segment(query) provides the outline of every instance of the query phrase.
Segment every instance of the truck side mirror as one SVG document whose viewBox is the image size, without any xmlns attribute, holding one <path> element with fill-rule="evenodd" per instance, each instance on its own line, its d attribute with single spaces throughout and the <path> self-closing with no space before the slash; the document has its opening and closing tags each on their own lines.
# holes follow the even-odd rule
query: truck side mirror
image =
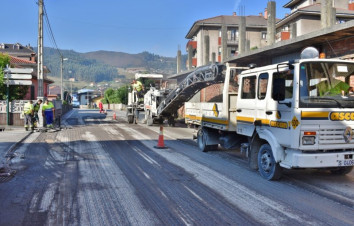
<svg viewBox="0 0 354 226">
<path fill-rule="evenodd" d="M 285 100 L 285 79 L 283 78 L 275 78 L 273 81 L 273 85 L 272 98 L 276 101 L 281 101 Z"/>
</svg>

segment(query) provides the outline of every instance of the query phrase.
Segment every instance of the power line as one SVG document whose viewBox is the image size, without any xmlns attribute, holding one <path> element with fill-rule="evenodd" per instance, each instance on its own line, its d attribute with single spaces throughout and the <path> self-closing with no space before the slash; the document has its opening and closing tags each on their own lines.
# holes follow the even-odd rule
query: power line
<svg viewBox="0 0 354 226">
<path fill-rule="evenodd" d="M 52 42 L 53 46 L 57 51 L 60 57 L 63 58 L 63 56 L 58 47 L 52 30 L 49 20 L 45 5 L 44 3 L 43 5 L 44 13 L 47 29 L 48 34 L 49 32 L 50 41 Z"/>
</svg>

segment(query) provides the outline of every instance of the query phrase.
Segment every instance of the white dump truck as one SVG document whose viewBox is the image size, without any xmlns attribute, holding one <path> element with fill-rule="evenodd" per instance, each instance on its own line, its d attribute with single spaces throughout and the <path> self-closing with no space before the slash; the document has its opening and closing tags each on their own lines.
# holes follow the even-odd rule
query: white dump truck
<svg viewBox="0 0 354 226">
<path fill-rule="evenodd" d="M 223 93 L 223 101 L 219 103 L 185 103 L 185 120 L 187 124 L 193 124 L 198 126 L 197 141 L 199 148 L 203 151 L 214 148 L 219 145 L 228 148 L 238 146 L 247 153 L 250 167 L 259 171 L 261 176 L 269 180 L 275 180 L 281 177 L 282 168 L 292 169 L 301 168 L 318 168 L 327 169 L 336 174 L 347 174 L 353 169 L 354 161 L 354 142 L 353 138 L 354 118 L 354 62 L 334 59 L 320 59 L 303 59 L 261 67 L 244 70 L 237 76 L 237 67 L 227 64 Z"/>
</svg>

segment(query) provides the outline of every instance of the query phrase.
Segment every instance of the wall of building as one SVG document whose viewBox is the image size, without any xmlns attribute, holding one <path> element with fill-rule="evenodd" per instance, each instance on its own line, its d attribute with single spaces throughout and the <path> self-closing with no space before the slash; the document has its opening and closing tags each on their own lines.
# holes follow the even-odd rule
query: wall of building
<svg viewBox="0 0 354 226">
<path fill-rule="evenodd" d="M 215 52 L 216 56 L 216 62 L 218 61 L 217 56 L 218 56 L 218 52 L 219 44 L 218 46 L 219 34 L 219 29 L 215 29 L 209 30 L 210 44 L 210 46 L 209 61 L 212 62 L 212 53 Z"/>
<path fill-rule="evenodd" d="M 350 55 L 352 55 L 352 57 L 348 57 L 348 59 L 353 60 L 354 60 L 354 37 L 349 37 L 351 38 L 348 38 L 340 40 L 334 42 L 330 42 L 330 46 L 328 43 L 324 43 L 322 52 L 323 52 L 326 54 L 327 58 L 336 58 L 345 56 Z M 333 53 L 333 48 L 336 51 L 334 52 Z"/>
<path fill-rule="evenodd" d="M 334 2 L 333 0 L 334 6 L 335 8 L 348 9 L 349 1 L 350 0 L 335 0 Z"/>
<path fill-rule="evenodd" d="M 202 55 L 203 51 L 204 41 L 204 36 L 203 36 L 205 32 L 203 29 L 200 29 L 197 34 L 196 38 L 197 42 L 197 56 L 196 54 L 197 62 L 197 67 L 201 66 L 202 64 L 203 66 L 202 58 L 203 60 L 203 53 Z"/>
<path fill-rule="evenodd" d="M 250 40 L 250 48 L 257 47 L 258 49 L 263 47 L 266 46 L 266 39 L 263 40 L 262 38 L 262 30 L 257 29 L 252 29 L 248 28 L 246 32 L 246 39 Z M 266 29 L 263 30 L 265 33 L 266 31 Z"/>
<path fill-rule="evenodd" d="M 321 29 L 321 22 L 320 18 L 313 17 L 309 16 L 304 16 L 306 17 L 299 18 L 296 22 L 296 26 L 297 36 L 299 36 L 312 32 L 316 31 Z"/>
</svg>

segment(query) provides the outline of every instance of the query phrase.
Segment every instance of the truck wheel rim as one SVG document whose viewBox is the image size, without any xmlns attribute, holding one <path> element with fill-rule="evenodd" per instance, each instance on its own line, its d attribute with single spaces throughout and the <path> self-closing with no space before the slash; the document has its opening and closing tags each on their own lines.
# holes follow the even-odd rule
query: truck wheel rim
<svg viewBox="0 0 354 226">
<path fill-rule="evenodd" d="M 266 151 L 262 154 L 261 159 L 261 166 L 263 171 L 268 172 L 271 170 L 272 166 L 272 162 L 271 155 L 267 152 Z"/>
</svg>

